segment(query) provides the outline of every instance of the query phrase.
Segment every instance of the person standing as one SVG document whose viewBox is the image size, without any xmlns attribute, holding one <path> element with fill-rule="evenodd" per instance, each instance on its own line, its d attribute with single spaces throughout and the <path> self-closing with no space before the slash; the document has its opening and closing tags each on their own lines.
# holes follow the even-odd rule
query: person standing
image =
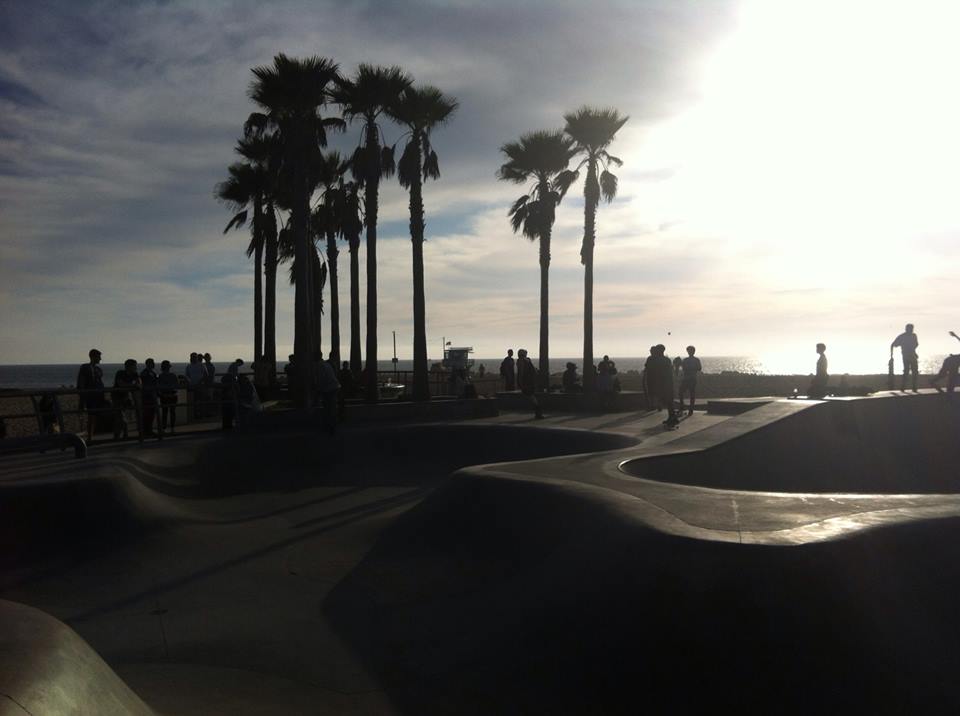
<svg viewBox="0 0 960 716">
<path fill-rule="evenodd" d="M 157 415 L 158 393 L 158 376 L 155 370 L 155 360 L 148 357 L 145 362 L 145 368 L 140 374 L 140 382 L 142 387 L 143 423 L 144 437 L 155 437 L 154 422 Z"/>
<path fill-rule="evenodd" d="M 190 352 L 189 362 L 185 369 L 185 374 L 188 389 L 187 396 L 188 406 L 192 405 L 191 415 L 195 419 L 200 418 L 202 411 L 200 404 L 203 400 L 203 387 L 205 374 L 202 362 L 198 353 Z"/>
<path fill-rule="evenodd" d="M 689 393 L 690 399 L 689 408 L 687 413 L 688 417 L 694 413 L 696 388 L 698 376 L 702 371 L 701 361 L 695 355 L 696 350 L 695 346 L 691 345 L 686 348 L 688 356 L 681 361 L 682 378 L 680 382 L 679 395 L 680 409 L 683 410 L 684 394 Z"/>
<path fill-rule="evenodd" d="M 903 368 L 903 372 L 901 384 L 901 392 L 906 390 L 907 373 L 912 373 L 912 392 L 917 393 L 918 361 L 917 349 L 918 345 L 918 338 L 914 330 L 914 325 L 911 323 L 906 324 L 904 333 L 900 334 L 891 344 L 890 349 L 892 358 L 895 347 L 900 347 L 902 355 Z"/>
<path fill-rule="evenodd" d="M 327 432 L 331 435 L 335 434 L 337 421 L 338 393 L 341 387 L 332 365 L 327 361 L 322 359 L 322 352 L 317 352 L 316 367 L 316 384 L 320 397 L 322 408 L 324 426 Z"/>
<path fill-rule="evenodd" d="M 159 430 L 161 434 L 165 433 L 169 421 L 170 433 L 175 434 L 176 408 L 178 401 L 179 382 L 177 376 L 171 372 L 171 362 L 165 359 L 161 364 L 161 372 L 158 378 L 159 397 L 161 410 Z"/>
<path fill-rule="evenodd" d="M 675 427 L 679 422 L 674 406 L 673 376 L 672 363 L 665 353 L 665 345 L 659 344 L 651 348 L 651 354 L 645 362 L 646 385 L 654 405 L 668 409 L 668 418 L 663 424 L 668 427 Z"/>
<path fill-rule="evenodd" d="M 97 417 L 105 410 L 106 400 L 104 392 L 103 371 L 99 364 L 101 363 L 101 352 L 97 349 L 91 349 L 88 353 L 89 362 L 81 366 L 79 370 L 76 385 L 79 395 L 79 409 L 86 412 L 87 420 L 87 442 L 92 442 L 96 429 Z"/>
<path fill-rule="evenodd" d="M 813 398 L 821 398 L 825 397 L 827 393 L 828 373 L 827 371 L 828 363 L 825 353 L 826 347 L 823 343 L 816 344 L 816 351 L 819 356 L 816 366 L 816 372 L 814 377 L 808 390 L 808 397 Z"/>
<path fill-rule="evenodd" d="M 205 382 L 209 385 L 213 385 L 215 381 L 216 372 L 216 367 L 212 362 L 211 353 L 203 353 L 203 365 L 205 377 Z"/>
<path fill-rule="evenodd" d="M 222 429 L 228 431 L 233 429 L 236 416 L 238 400 L 238 376 L 239 368 L 242 363 L 239 359 L 229 366 L 227 373 L 222 376 L 221 381 L 221 401 Z"/>
<path fill-rule="evenodd" d="M 122 436 L 126 440 L 129 436 L 129 422 L 135 422 L 135 408 L 133 390 L 141 385 L 137 370 L 137 362 L 133 359 L 127 359 L 124 363 L 124 368 L 116 372 L 113 385 L 114 389 L 112 397 L 115 417 L 114 428 L 114 439 L 118 439 Z"/>
<path fill-rule="evenodd" d="M 535 411 L 535 419 L 543 419 L 543 414 L 535 393 L 537 378 L 537 371 L 532 362 L 528 357 L 526 349 L 519 349 L 516 365 L 516 375 L 520 390 L 523 395 L 528 397 Z"/>
<path fill-rule="evenodd" d="M 500 368 L 500 374 L 504 381 L 505 386 L 504 390 L 508 392 L 516 390 L 516 367 L 512 349 L 508 349 L 506 356 L 501 363 Z"/>
</svg>

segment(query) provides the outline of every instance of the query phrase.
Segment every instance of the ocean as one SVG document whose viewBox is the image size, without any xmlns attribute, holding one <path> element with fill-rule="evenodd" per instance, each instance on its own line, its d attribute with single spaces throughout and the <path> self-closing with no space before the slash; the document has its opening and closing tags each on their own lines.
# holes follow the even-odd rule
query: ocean
<svg viewBox="0 0 960 716">
<path fill-rule="evenodd" d="M 46 365 L 0 365 L 0 388 L 11 389 L 41 389 L 75 385 L 79 364 L 50 364 Z M 813 371 L 815 360 L 793 363 L 786 367 L 766 364 L 759 358 L 739 356 L 699 356 L 705 373 L 736 372 L 750 374 L 794 374 L 807 375 Z M 831 373 L 877 374 L 886 372 L 886 361 L 882 360 L 869 367 L 862 365 L 860 370 L 840 370 L 842 366 L 831 363 Z M 620 372 L 642 369 L 646 357 L 625 357 L 611 356 Z M 487 372 L 497 373 L 502 357 L 494 358 L 474 358 L 474 371 L 483 365 Z M 920 361 L 920 373 L 936 373 L 944 356 L 936 355 Z M 561 373 L 568 361 L 575 362 L 579 369 L 583 360 L 577 357 L 551 358 L 550 363 L 551 373 Z M 122 368 L 122 364 L 102 364 L 106 384 L 111 386 L 115 372 Z M 412 371 L 414 361 L 402 359 L 398 361 L 396 369 L 400 371 Z M 377 362 L 381 372 L 394 370 L 391 360 L 381 361 Z M 185 363 L 173 363 L 172 371 L 182 376 L 185 368 Z M 225 371 L 228 363 L 216 363 L 219 372 Z M 896 363 L 896 371 L 900 371 L 899 354 Z M 598 362 L 603 356 L 598 355 L 594 357 Z M 286 363 L 280 363 L 280 371 Z"/>
</svg>

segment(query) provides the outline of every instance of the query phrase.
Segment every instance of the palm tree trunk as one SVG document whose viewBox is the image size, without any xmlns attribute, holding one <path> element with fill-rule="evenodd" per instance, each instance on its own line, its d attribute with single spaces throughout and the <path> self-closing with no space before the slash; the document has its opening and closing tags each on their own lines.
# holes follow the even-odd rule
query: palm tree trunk
<svg viewBox="0 0 960 716">
<path fill-rule="evenodd" d="M 302 410 L 309 409 L 311 404 L 312 382 L 313 324 L 313 297 L 310 291 L 310 282 L 311 248 L 309 229 L 309 192 L 306 179 L 306 169 L 302 157 L 296 164 L 293 184 L 295 189 L 291 219 L 297 265 L 297 272 L 295 284 L 295 326 L 294 351 L 296 366 L 296 385 L 291 389 L 296 407 Z M 299 156 L 304 157 L 308 154 L 304 152 Z"/>
<path fill-rule="evenodd" d="M 311 294 L 313 298 L 313 310 L 314 340 L 313 357 L 314 361 L 322 352 L 322 329 L 323 295 L 322 265 L 319 253 L 315 246 L 312 250 L 311 273 Z"/>
<path fill-rule="evenodd" d="M 593 267 L 596 213 L 599 197 L 596 160 L 590 160 L 585 186 L 585 227 L 583 245 L 581 251 L 581 260 L 584 266 L 584 337 L 583 360 L 583 382 L 584 392 L 592 392 L 595 388 L 596 376 L 594 370 L 593 339 Z"/>
<path fill-rule="evenodd" d="M 263 358 L 267 367 L 266 373 L 271 384 L 275 383 L 276 369 L 276 278 L 278 262 L 278 245 L 274 209 L 272 202 L 267 205 L 268 216 L 265 240 L 265 287 L 266 291 L 265 302 L 264 335 L 265 340 Z"/>
<path fill-rule="evenodd" d="M 359 259 L 359 252 L 360 244 L 359 237 L 350 237 L 350 270 L 351 282 L 350 289 L 351 293 L 350 312 L 351 336 L 350 361 L 350 368 L 354 375 L 355 379 L 359 379 L 362 369 L 360 322 Z"/>
<path fill-rule="evenodd" d="M 380 164 L 380 147 L 377 127 L 375 121 L 368 121 L 366 143 L 367 168 L 364 195 L 367 253 L 367 275 L 366 340 L 366 365 L 367 375 L 365 388 L 365 398 L 367 402 L 376 402 L 378 398 L 377 303 L 377 255 L 376 250 Z"/>
<path fill-rule="evenodd" d="M 254 348 L 253 353 L 254 361 L 258 363 L 262 361 L 263 331 L 263 277 L 262 273 L 263 265 L 263 248 L 262 205 L 260 197 L 256 196 L 254 200 L 254 220 L 253 224 L 255 251 L 254 322 Z"/>
<path fill-rule="evenodd" d="M 425 291 L 423 249 L 424 235 L 424 212 L 422 194 L 421 140 L 419 134 L 415 133 L 412 140 L 415 146 L 416 155 L 418 159 L 415 176 L 411 184 L 409 204 L 413 262 L 413 355 L 414 361 L 413 398 L 416 402 L 430 400 L 425 323 Z"/>
<path fill-rule="evenodd" d="M 546 228 L 540 238 L 540 321 L 539 362 L 538 389 L 545 392 L 549 391 L 549 274 L 551 229 Z"/>
<path fill-rule="evenodd" d="M 328 357 L 333 365 L 338 369 L 340 365 L 340 339 L 339 316 L 339 298 L 337 261 L 339 252 L 336 243 L 336 234 L 328 231 L 327 241 L 328 278 L 330 286 L 330 318 L 331 322 L 330 335 L 331 346 Z"/>
</svg>

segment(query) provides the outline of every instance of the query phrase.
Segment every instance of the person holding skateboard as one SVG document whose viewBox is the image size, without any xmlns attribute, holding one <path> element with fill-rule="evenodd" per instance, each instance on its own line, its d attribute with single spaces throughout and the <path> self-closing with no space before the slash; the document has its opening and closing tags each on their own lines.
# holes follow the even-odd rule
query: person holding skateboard
<svg viewBox="0 0 960 716">
<path fill-rule="evenodd" d="M 905 391 L 906 382 L 908 373 L 912 373 L 912 392 L 917 393 L 918 359 L 917 351 L 918 343 L 918 338 L 914 330 L 914 325 L 911 323 L 906 324 L 904 333 L 900 334 L 891 344 L 890 349 L 892 358 L 895 346 L 901 348 L 903 367 L 903 372 L 901 384 L 901 392 Z"/>
<path fill-rule="evenodd" d="M 674 407 L 674 398 L 672 362 L 665 354 L 665 345 L 659 344 L 651 349 L 651 355 L 647 359 L 645 365 L 646 384 L 652 402 L 668 410 L 668 418 L 663 424 L 668 429 L 672 429 L 678 426 L 679 420 Z"/>
</svg>

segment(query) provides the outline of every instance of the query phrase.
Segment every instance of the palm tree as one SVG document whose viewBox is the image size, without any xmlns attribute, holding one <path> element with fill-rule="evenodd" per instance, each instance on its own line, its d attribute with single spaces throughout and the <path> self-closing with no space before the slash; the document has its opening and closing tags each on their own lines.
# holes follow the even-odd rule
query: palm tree
<svg viewBox="0 0 960 716">
<path fill-rule="evenodd" d="M 362 370 L 360 314 L 359 273 L 359 254 L 363 224 L 359 183 L 342 181 L 338 196 L 340 203 L 338 212 L 341 237 L 348 242 L 350 258 L 350 370 L 358 380 Z"/>
<path fill-rule="evenodd" d="M 564 131 L 574 140 L 576 154 L 584 156 L 577 170 L 586 165 L 587 171 L 584 187 L 584 235 L 581 251 L 581 262 L 584 266 L 584 335 L 583 382 L 585 391 L 592 391 L 595 384 L 593 356 L 593 264 L 596 229 L 596 213 L 601 196 L 609 203 L 616 196 L 618 180 L 608 169 L 609 165 L 622 166 L 622 161 L 606 151 L 616 133 L 628 120 L 629 116 L 621 116 L 616 109 L 598 109 L 585 106 L 564 116 L 566 124 Z"/>
<path fill-rule="evenodd" d="M 248 122 L 244 125 L 244 138 L 237 143 L 236 151 L 256 169 L 261 181 L 261 204 L 259 212 L 254 202 L 254 227 L 259 227 L 264 255 L 265 294 L 264 302 L 265 312 L 263 319 L 263 348 L 258 358 L 255 350 L 259 379 L 272 383 L 276 374 L 276 275 L 278 263 L 278 238 L 276 208 L 276 196 L 278 189 L 277 171 L 279 166 L 282 148 L 275 133 L 259 130 Z"/>
<path fill-rule="evenodd" d="M 222 233 L 227 234 L 232 228 L 240 229 L 246 224 L 250 205 L 253 204 L 254 218 L 251 224 L 251 239 L 246 251 L 247 258 L 254 257 L 255 271 L 254 300 L 254 352 L 255 360 L 261 360 L 262 354 L 263 303 L 262 282 L 262 271 L 264 242 L 262 212 L 264 191 L 262 173 L 250 163 L 234 163 L 228 168 L 229 178 L 216 186 L 216 196 L 236 212 Z"/>
<path fill-rule="evenodd" d="M 568 170 L 567 166 L 574 153 L 573 140 L 560 131 L 541 131 L 523 134 L 519 141 L 505 144 L 500 148 L 508 160 L 499 168 L 498 179 L 522 184 L 533 180 L 534 184 L 530 191 L 515 202 L 508 213 L 514 233 L 519 231 L 531 241 L 539 241 L 540 287 L 540 328 L 538 389 L 549 390 L 549 273 L 552 226 L 555 218 L 555 209 L 576 177 L 576 173 Z"/>
<path fill-rule="evenodd" d="M 317 184 L 322 190 L 321 198 L 313 213 L 314 232 L 318 237 L 325 236 L 327 261 L 330 291 L 331 346 L 328 359 L 337 367 L 340 363 L 339 297 L 338 288 L 338 271 L 337 262 L 339 251 L 337 247 L 337 236 L 341 233 L 339 212 L 342 208 L 342 179 L 349 167 L 347 162 L 343 160 L 338 152 L 333 151 L 322 154 L 315 166 Z"/>
<path fill-rule="evenodd" d="M 377 258 L 376 248 L 379 180 L 393 173 L 394 167 L 393 151 L 382 144 L 378 119 L 387 107 L 395 103 L 402 92 L 410 86 L 413 80 L 398 67 L 377 67 L 361 64 L 353 79 L 339 81 L 333 97 L 341 106 L 344 117 L 349 121 L 360 120 L 363 124 L 363 134 L 351 160 L 354 177 L 363 184 L 364 192 L 364 213 L 366 228 L 367 262 L 366 363 L 367 368 L 366 399 L 371 402 L 377 401 Z"/>
<path fill-rule="evenodd" d="M 328 59 L 315 56 L 303 59 L 290 58 L 281 53 L 275 56 L 273 64 L 253 68 L 254 79 L 249 90 L 250 97 L 266 114 L 252 115 L 248 123 L 259 128 L 271 127 L 276 133 L 282 146 L 280 169 L 281 181 L 289 187 L 291 206 L 291 228 L 299 272 L 295 293 L 295 359 L 300 368 L 294 394 L 296 405 L 303 409 L 310 408 L 312 389 L 312 372 L 306 368 L 312 364 L 314 326 L 310 250 L 310 200 L 312 189 L 310 178 L 310 159 L 327 143 L 326 130 L 332 127 L 343 127 L 343 120 L 320 117 L 320 109 L 327 103 L 329 86 L 338 79 L 337 64 Z"/>
<path fill-rule="evenodd" d="M 422 190 L 423 182 L 428 179 L 438 179 L 440 175 L 437 155 L 430 144 L 430 134 L 434 128 L 445 123 L 457 108 L 455 99 L 445 97 L 439 89 L 431 86 L 408 88 L 402 94 L 398 102 L 388 108 L 387 113 L 393 120 L 407 128 L 409 139 L 398 163 L 398 178 L 401 185 L 409 190 L 410 229 L 413 258 L 413 345 L 414 367 L 413 400 L 430 400 L 426 339 L 425 300 L 423 249 L 425 223 Z"/>
</svg>

